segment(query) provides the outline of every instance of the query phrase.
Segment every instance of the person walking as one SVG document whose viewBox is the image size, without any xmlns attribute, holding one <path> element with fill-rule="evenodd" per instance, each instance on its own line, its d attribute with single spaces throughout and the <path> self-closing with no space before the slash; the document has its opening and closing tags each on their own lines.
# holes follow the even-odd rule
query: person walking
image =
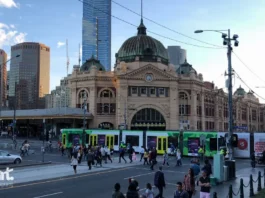
<svg viewBox="0 0 265 198">
<path fill-rule="evenodd" d="M 144 198 L 154 198 L 154 193 L 152 189 L 152 185 L 149 183 L 146 184 L 146 189 L 143 195 L 141 196 Z"/>
<path fill-rule="evenodd" d="M 168 159 L 169 159 L 167 151 L 165 149 L 163 157 L 164 158 L 163 167 L 166 163 L 168 167 L 169 166 Z"/>
<path fill-rule="evenodd" d="M 130 148 L 128 150 L 130 163 L 134 162 L 133 161 L 132 158 L 134 151 L 133 147 L 131 145 Z"/>
<path fill-rule="evenodd" d="M 74 172 L 76 175 L 77 173 L 77 169 L 76 171 L 78 163 L 77 157 L 77 153 L 74 153 L 71 159 L 71 166 L 73 166 Z"/>
<path fill-rule="evenodd" d="M 89 168 L 90 171 L 92 166 L 92 165 L 94 161 L 94 153 L 90 150 L 89 150 L 86 156 L 87 162 L 87 164 Z"/>
<path fill-rule="evenodd" d="M 174 194 L 174 198 L 189 198 L 189 197 L 188 193 L 184 190 L 183 191 L 183 186 L 181 182 L 177 182 L 177 189 Z"/>
<path fill-rule="evenodd" d="M 144 155 L 144 164 L 143 165 L 147 164 L 148 166 L 149 164 L 148 160 L 149 156 L 149 153 L 146 149 Z"/>
<path fill-rule="evenodd" d="M 256 164 L 255 153 L 255 151 L 254 151 L 251 156 L 251 164 L 252 168 L 255 168 Z"/>
<path fill-rule="evenodd" d="M 112 195 L 112 198 L 125 198 L 125 197 L 121 191 L 120 193 L 120 189 L 121 187 L 119 183 L 116 183 L 114 186 L 114 191 Z"/>
<path fill-rule="evenodd" d="M 181 153 L 179 149 L 178 149 L 176 154 L 177 162 L 176 166 L 182 166 L 181 155 Z"/>
<path fill-rule="evenodd" d="M 189 174 L 185 175 L 183 183 L 183 189 L 188 193 L 189 197 L 190 198 L 192 198 L 192 195 L 195 194 L 195 182 L 193 169 L 190 168 L 188 173 Z"/>
<path fill-rule="evenodd" d="M 165 182 L 164 173 L 162 171 L 162 166 L 160 166 L 158 171 L 155 174 L 154 181 L 154 185 L 158 188 L 159 192 L 158 195 L 155 196 L 155 198 L 163 198 L 163 187 L 164 189 L 166 187 Z"/>
<path fill-rule="evenodd" d="M 200 194 L 200 198 L 210 198 L 210 179 L 207 175 L 206 171 L 204 171 L 203 170 L 202 175 L 199 180 L 199 185 L 201 188 Z"/>
<path fill-rule="evenodd" d="M 155 148 L 154 147 L 151 153 L 151 157 L 150 155 L 151 159 L 151 165 L 150 169 L 153 170 L 154 170 L 154 165 L 158 162 L 156 161 L 157 155 L 157 153 Z"/>
<path fill-rule="evenodd" d="M 144 157 L 145 151 L 144 147 L 142 146 L 140 150 L 140 156 L 141 154 L 140 161 L 141 162 Z"/>
<path fill-rule="evenodd" d="M 125 158 L 124 159 L 125 152 L 124 148 L 120 147 L 120 151 L 118 152 L 120 152 L 119 157 L 119 163 L 121 163 L 121 157 L 125 162 L 126 164 L 127 162 Z"/>
</svg>

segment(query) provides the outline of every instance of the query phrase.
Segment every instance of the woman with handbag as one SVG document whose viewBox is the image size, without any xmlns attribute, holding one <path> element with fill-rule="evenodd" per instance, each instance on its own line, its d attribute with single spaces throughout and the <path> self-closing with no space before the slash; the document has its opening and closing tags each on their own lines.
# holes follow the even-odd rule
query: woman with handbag
<svg viewBox="0 0 265 198">
<path fill-rule="evenodd" d="M 195 193 L 195 182 L 193 169 L 190 168 L 188 173 L 189 174 L 185 175 L 183 183 L 183 187 L 184 187 L 183 189 L 188 192 L 189 196 L 189 198 L 192 198 L 192 195 L 196 194 Z"/>
<path fill-rule="evenodd" d="M 77 153 L 74 153 L 71 159 L 71 166 L 73 166 L 74 172 L 76 174 L 77 174 L 77 170 L 76 170 L 78 163 L 77 157 Z"/>
</svg>

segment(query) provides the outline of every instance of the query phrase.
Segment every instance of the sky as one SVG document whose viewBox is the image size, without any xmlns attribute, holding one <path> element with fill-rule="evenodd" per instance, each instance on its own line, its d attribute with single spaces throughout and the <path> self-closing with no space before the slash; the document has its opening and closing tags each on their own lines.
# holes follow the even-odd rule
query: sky
<svg viewBox="0 0 265 198">
<path fill-rule="evenodd" d="M 149 33 L 149 35 L 161 41 L 165 47 L 172 45 L 177 45 L 187 50 L 187 61 L 196 69 L 198 73 L 202 73 L 205 81 L 213 81 L 218 88 L 225 88 L 225 82 L 226 78 L 224 74 L 227 69 L 227 53 L 225 49 L 219 49 L 203 48 L 206 47 L 214 47 L 197 41 L 195 39 L 216 45 L 222 46 L 223 42 L 221 34 L 214 32 L 204 32 L 201 34 L 194 34 L 194 31 L 199 29 L 210 30 L 224 30 L 231 29 L 231 35 L 238 34 L 239 47 L 233 47 L 234 53 L 242 60 L 244 64 L 241 63 L 233 53 L 232 56 L 232 67 L 247 85 L 247 86 L 236 77 L 233 77 L 233 90 L 241 86 L 247 91 L 249 91 L 248 85 L 259 97 L 261 102 L 265 103 L 265 77 L 264 79 L 265 67 L 264 49 L 265 43 L 265 0 L 259 0 L 254 1 L 246 0 L 225 0 L 221 1 L 203 0 L 194 0 L 190 1 L 182 0 L 143 0 L 143 16 L 171 29 L 177 32 L 171 31 L 149 21 L 144 18 L 144 23 L 149 31 L 162 35 L 163 37 Z M 72 66 L 78 63 L 79 46 L 82 42 L 82 3 L 76 0 L 0 0 L 0 49 L 4 49 L 10 58 L 10 49 L 12 45 L 25 41 L 34 42 L 39 42 L 47 45 L 51 48 L 50 83 L 50 90 L 54 89 L 59 84 L 61 79 L 66 75 L 66 48 L 65 43 L 68 38 L 68 47 L 70 62 L 70 67 L 69 71 L 72 71 Z M 126 39 L 132 36 L 136 35 L 137 31 L 135 27 L 115 18 L 112 18 L 112 68 L 115 61 L 115 54 Z M 112 2 L 112 15 L 135 25 L 139 25 L 140 21 L 140 16 L 133 13 Z M 138 13 L 141 11 L 141 0 L 114 0 L 118 3 Z M 201 46 L 200 47 L 184 44 L 185 43 Z M 194 39 L 188 38 L 182 35 L 183 34 Z"/>
</svg>

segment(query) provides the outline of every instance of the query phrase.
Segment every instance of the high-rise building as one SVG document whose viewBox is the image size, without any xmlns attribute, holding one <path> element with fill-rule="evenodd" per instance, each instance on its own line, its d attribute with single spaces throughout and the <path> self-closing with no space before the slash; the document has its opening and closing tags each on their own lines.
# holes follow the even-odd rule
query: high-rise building
<svg viewBox="0 0 265 198">
<path fill-rule="evenodd" d="M 11 47 L 11 56 L 21 55 L 19 57 L 11 60 L 9 76 L 9 105 L 12 109 L 14 106 L 14 99 L 16 99 L 17 109 L 30 109 L 45 108 L 45 103 L 44 96 L 49 93 L 50 79 L 50 48 L 44 44 L 31 42 L 24 42 Z"/>
<path fill-rule="evenodd" d="M 83 0 L 83 11 L 82 34 L 82 62 L 84 63 L 94 55 L 100 61 L 102 65 L 104 65 L 106 70 L 109 71 L 111 70 L 111 12 L 111 0 Z"/>
<path fill-rule="evenodd" d="M 168 51 L 169 59 L 170 63 L 174 65 L 176 68 L 177 69 L 180 65 L 184 63 L 186 58 L 187 58 L 186 55 L 186 50 L 183 49 L 182 50 L 180 46 L 168 46 L 167 51 Z"/>
<path fill-rule="evenodd" d="M 5 51 L 0 49 L 0 103 L 1 107 L 5 107 L 7 104 L 6 105 L 7 95 L 7 66 L 6 68 L 7 55 Z"/>
</svg>

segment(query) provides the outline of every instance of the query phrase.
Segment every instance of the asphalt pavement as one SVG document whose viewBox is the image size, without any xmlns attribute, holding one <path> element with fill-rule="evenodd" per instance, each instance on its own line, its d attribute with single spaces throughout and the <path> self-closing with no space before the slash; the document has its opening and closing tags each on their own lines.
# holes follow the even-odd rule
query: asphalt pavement
<svg viewBox="0 0 265 198">
<path fill-rule="evenodd" d="M 40 198 L 44 197 L 59 198 L 77 197 L 106 198 L 111 197 L 114 184 L 118 181 L 121 185 L 121 192 L 126 193 L 127 191 L 129 178 L 135 178 L 139 183 L 140 193 L 142 193 L 147 183 L 153 184 L 154 176 L 155 172 L 161 164 L 161 160 L 155 167 L 155 171 L 151 171 L 149 166 L 140 165 L 135 163 L 135 166 L 129 166 L 125 164 L 120 168 L 91 172 L 87 171 L 86 173 L 64 177 L 51 179 L 43 181 L 39 181 L 22 184 L 17 184 L 10 188 L 0 189 L 0 198 L 14 198 L 18 197 L 27 198 Z M 175 159 L 171 157 L 170 163 L 170 167 L 163 166 L 163 171 L 165 175 L 166 183 L 166 187 L 164 195 L 165 198 L 173 197 L 173 193 L 176 188 L 175 185 L 177 181 L 183 181 L 184 176 L 187 172 L 190 165 L 189 163 L 189 159 L 183 159 L 183 167 L 175 167 Z M 258 170 L 264 171 L 261 167 L 254 170 L 249 168 L 250 164 L 249 160 L 237 160 L 237 173 L 238 177 L 243 177 L 246 181 L 250 174 L 253 174 L 254 179 L 256 179 Z M 230 183 L 228 182 L 224 184 L 216 187 L 213 187 L 212 192 L 219 192 L 218 197 L 226 197 L 228 189 Z M 238 187 L 238 179 L 233 181 L 232 182 L 233 186 Z M 198 191 L 194 197 L 195 198 L 199 198 L 199 193 Z M 247 181 L 243 184 L 247 185 Z M 257 189 L 255 185 L 254 183 L 254 188 Z M 153 190 L 157 193 L 156 189 Z"/>
</svg>

